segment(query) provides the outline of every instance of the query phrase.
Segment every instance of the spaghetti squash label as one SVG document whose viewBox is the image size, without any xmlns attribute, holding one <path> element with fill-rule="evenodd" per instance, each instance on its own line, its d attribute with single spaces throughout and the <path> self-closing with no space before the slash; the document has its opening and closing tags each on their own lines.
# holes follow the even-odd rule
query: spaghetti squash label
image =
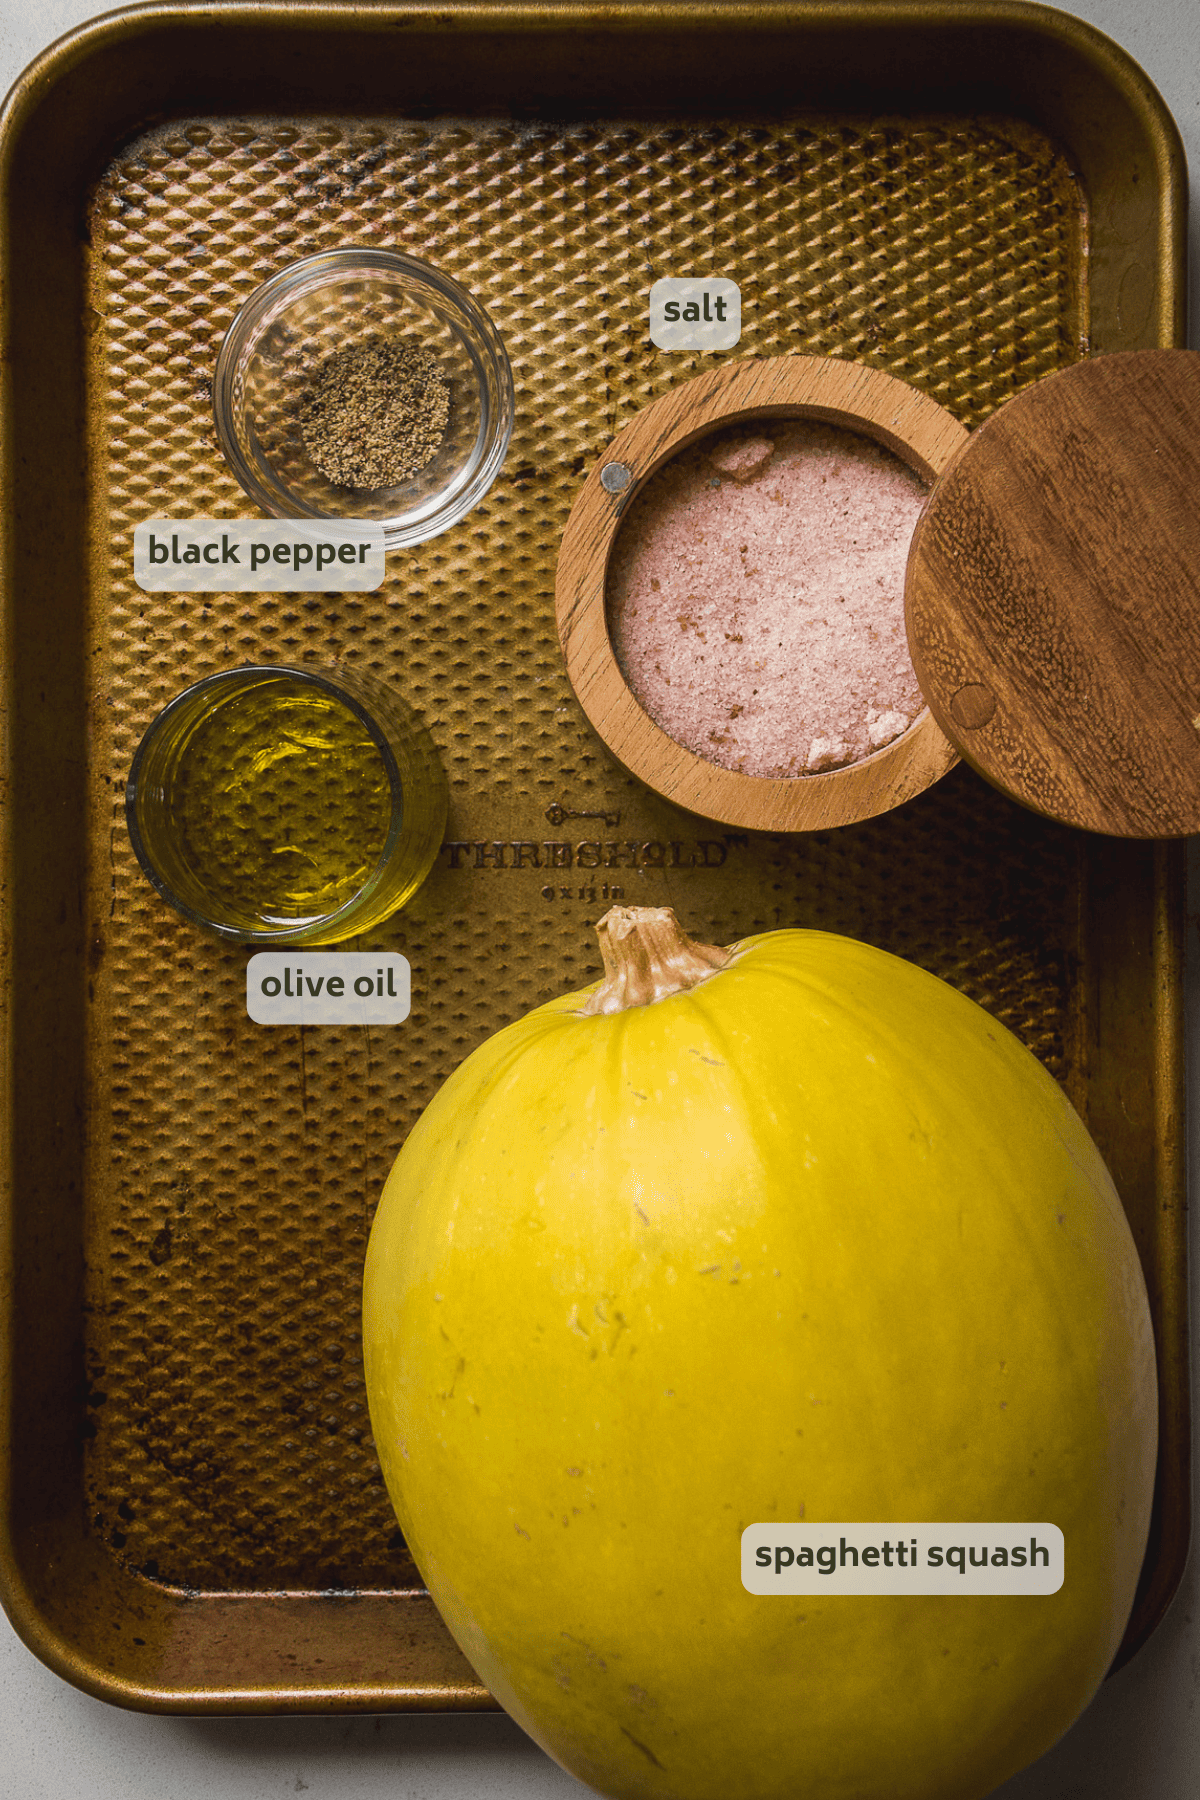
<svg viewBox="0 0 1200 1800">
<path fill-rule="evenodd" d="M 1050 1595 L 1062 1588 L 1064 1577 L 1064 1538 L 1061 1529 L 1050 1523 L 890 1523 L 820 1524 L 754 1523 L 741 1534 L 742 1586 L 756 1595 L 890 1595 Z"/>
</svg>

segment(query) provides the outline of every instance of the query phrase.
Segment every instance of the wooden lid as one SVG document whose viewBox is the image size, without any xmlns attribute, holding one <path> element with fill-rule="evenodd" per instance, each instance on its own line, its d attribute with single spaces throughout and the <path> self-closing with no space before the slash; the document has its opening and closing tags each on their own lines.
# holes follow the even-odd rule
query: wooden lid
<svg viewBox="0 0 1200 1800">
<path fill-rule="evenodd" d="M 936 484 L 912 540 L 906 594 L 910 649 L 923 692 L 938 723 L 977 771 L 1021 803 L 1061 821 L 1118 836 L 1160 839 L 1200 831 L 1200 352 L 1146 351 L 1095 357 L 1032 385 L 981 426 Z"/>
</svg>

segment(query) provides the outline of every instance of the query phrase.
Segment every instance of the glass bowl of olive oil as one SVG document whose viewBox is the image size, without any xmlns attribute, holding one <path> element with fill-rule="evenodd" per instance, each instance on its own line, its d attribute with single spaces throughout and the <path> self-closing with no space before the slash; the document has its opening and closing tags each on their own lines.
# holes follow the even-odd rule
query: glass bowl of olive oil
<svg viewBox="0 0 1200 1800">
<path fill-rule="evenodd" d="M 307 945 L 337 942 L 370 930 L 409 902 L 430 870 L 444 835 L 447 807 L 446 778 L 429 733 L 403 698 L 367 673 L 265 664 L 213 673 L 176 697 L 152 723 L 137 749 L 127 786 L 126 811 L 132 845 L 145 874 L 163 898 L 193 923 L 227 940 L 256 945 Z"/>
</svg>

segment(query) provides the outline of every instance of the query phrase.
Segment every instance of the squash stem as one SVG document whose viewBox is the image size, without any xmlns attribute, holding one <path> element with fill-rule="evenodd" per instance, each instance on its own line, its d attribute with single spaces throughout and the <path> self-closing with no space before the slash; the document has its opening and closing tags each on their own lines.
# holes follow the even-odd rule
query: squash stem
<svg viewBox="0 0 1200 1800">
<path fill-rule="evenodd" d="M 636 907 L 614 906 L 596 926 L 605 969 L 604 979 L 581 1009 L 586 1016 L 632 1009 L 689 989 L 729 963 L 730 951 L 691 940 L 681 927 L 671 907 Z"/>
</svg>

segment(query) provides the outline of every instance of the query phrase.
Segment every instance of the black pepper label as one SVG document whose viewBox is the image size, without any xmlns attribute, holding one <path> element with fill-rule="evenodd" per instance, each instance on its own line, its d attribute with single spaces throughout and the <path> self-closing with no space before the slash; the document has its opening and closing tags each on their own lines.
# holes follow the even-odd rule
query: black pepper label
<svg viewBox="0 0 1200 1800">
<path fill-rule="evenodd" d="M 374 591 L 383 584 L 386 574 L 383 524 L 348 519 L 298 520 L 201 519 L 175 520 L 159 518 L 137 525 L 134 540 L 134 576 L 139 587 L 145 592 L 293 592 Z"/>
</svg>

